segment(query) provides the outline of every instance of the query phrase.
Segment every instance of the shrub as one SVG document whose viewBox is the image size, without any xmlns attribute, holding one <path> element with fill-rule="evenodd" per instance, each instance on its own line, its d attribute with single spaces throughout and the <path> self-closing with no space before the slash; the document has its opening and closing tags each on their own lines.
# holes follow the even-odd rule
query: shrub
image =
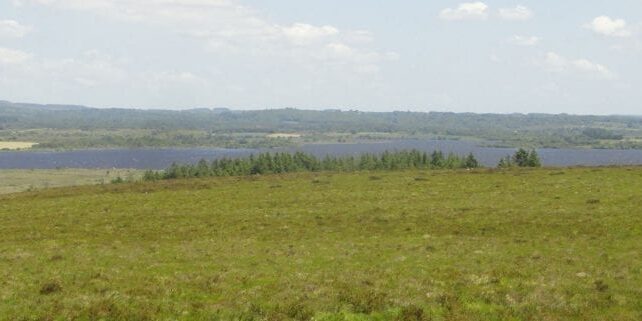
<svg viewBox="0 0 642 321">
<path fill-rule="evenodd" d="M 431 315 L 426 314 L 422 308 L 415 305 L 409 305 L 403 307 L 400 312 L 395 321 L 428 321 L 433 319 L 429 316 Z"/>
</svg>

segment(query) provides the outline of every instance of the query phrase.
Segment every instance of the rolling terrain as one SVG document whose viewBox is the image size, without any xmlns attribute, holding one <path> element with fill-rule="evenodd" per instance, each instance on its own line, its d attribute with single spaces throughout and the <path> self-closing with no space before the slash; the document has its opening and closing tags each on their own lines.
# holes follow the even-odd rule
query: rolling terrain
<svg viewBox="0 0 642 321">
<path fill-rule="evenodd" d="M 158 182 L 60 188 L 0 196 L 0 320 L 473 320 L 641 320 L 642 309 L 642 168 L 609 168 L 480 170 L 413 170 L 392 172 L 314 173 L 162 181 Z"/>
</svg>

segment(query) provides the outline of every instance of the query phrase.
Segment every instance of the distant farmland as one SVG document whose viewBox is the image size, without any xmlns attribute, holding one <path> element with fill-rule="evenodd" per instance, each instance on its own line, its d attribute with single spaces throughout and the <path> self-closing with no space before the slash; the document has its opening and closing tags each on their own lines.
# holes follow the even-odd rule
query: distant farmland
<svg viewBox="0 0 642 321">
<path fill-rule="evenodd" d="M 569 169 L 375 172 L 272 175 L 257 177 L 200 179 L 64 188 L 0 196 L 0 320 L 463 320 L 642 320 L 642 167 Z"/>
</svg>

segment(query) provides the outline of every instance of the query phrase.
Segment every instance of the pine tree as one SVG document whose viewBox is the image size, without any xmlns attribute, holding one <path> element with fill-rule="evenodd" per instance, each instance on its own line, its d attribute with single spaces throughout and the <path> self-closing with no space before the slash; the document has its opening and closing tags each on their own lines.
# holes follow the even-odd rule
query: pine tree
<svg viewBox="0 0 642 321">
<path fill-rule="evenodd" d="M 475 157 L 471 152 L 466 158 L 464 162 L 464 166 L 467 168 L 477 168 L 479 167 L 479 163 Z"/>
<path fill-rule="evenodd" d="M 444 163 L 445 161 L 443 153 L 440 151 L 434 151 L 431 156 L 431 166 L 434 168 L 442 168 L 444 167 Z"/>
<path fill-rule="evenodd" d="M 527 162 L 529 167 L 541 167 L 541 162 L 538 153 L 534 150 L 532 150 L 529 154 L 528 158 L 528 162 Z"/>
<path fill-rule="evenodd" d="M 514 154 L 513 158 L 513 162 L 519 167 L 528 167 L 529 161 L 529 152 L 522 148 L 521 148 Z"/>
<path fill-rule="evenodd" d="M 511 156 L 507 155 L 506 157 L 500 159 L 499 163 L 498 164 L 498 168 L 509 168 L 514 166 L 512 160 Z"/>
<path fill-rule="evenodd" d="M 205 177 L 210 176 L 210 169 L 209 165 L 206 160 L 202 159 L 201 159 L 198 164 L 196 170 L 196 176 L 201 177 Z"/>
</svg>

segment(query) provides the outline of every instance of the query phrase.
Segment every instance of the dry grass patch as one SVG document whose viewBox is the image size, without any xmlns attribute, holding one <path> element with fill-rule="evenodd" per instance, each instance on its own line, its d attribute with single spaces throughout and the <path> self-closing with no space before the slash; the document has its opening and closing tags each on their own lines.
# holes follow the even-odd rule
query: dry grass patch
<svg viewBox="0 0 642 321">
<path fill-rule="evenodd" d="M 0 141 L 0 150 L 16 150 L 29 149 L 38 144 L 39 143 L 31 142 L 6 142 Z"/>
</svg>

